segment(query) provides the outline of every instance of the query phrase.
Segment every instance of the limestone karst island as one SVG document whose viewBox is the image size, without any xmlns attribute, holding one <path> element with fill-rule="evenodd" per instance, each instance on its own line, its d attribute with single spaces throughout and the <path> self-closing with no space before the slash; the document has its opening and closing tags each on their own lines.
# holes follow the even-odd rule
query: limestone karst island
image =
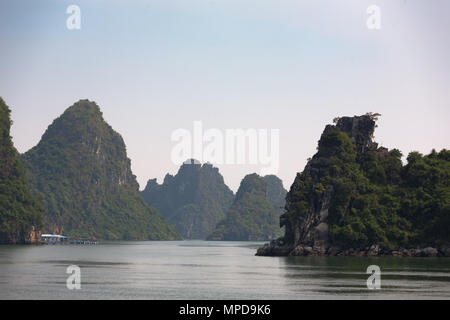
<svg viewBox="0 0 450 320">
<path fill-rule="evenodd" d="M 143 191 L 139 192 L 122 137 L 106 123 L 97 104 L 87 100 L 81 100 L 70 107 L 48 127 L 37 145 L 22 155 L 15 150 L 10 137 L 10 109 L 1 99 L 2 131 L 2 176 L 1 221 L 0 238 L 2 243 L 40 243 L 42 234 L 64 233 L 68 237 L 104 240 L 160 240 L 199 239 L 237 241 L 272 241 L 257 250 L 257 255 L 277 256 L 340 255 L 372 256 L 381 255 L 431 257 L 450 256 L 450 150 L 433 151 L 428 156 L 412 151 L 403 164 L 400 150 L 379 147 L 373 138 L 379 114 L 368 113 L 361 116 L 334 118 L 334 125 L 327 125 L 318 142 L 317 152 L 297 175 L 288 193 L 283 187 L 281 180 L 275 176 L 246 175 L 235 195 L 226 184 L 218 169 L 210 164 L 202 164 L 190 158 L 180 168 L 175 176 L 167 174 L 161 186 L 155 179 L 149 181 Z"/>
<path fill-rule="evenodd" d="M 286 319 L 285 313 L 302 316 L 308 300 L 414 300 L 414 308 L 398 308 L 405 318 L 407 311 L 419 308 L 418 300 L 450 300 L 450 0 L 367 1 L 337 0 L 113 0 L 0 0 L 0 300 L 76 300 L 112 300 L 109 308 L 91 308 L 102 313 L 124 307 L 114 300 L 146 300 L 142 311 L 148 318 L 179 319 Z M 65 317 L 65 313 L 57 312 L 40 303 L 33 303 L 24 316 Z M 314 308 L 347 317 L 350 312 L 338 301 L 340 308 Z M 82 316 L 97 316 L 75 306 L 67 310 Z M 10 312 L 20 310 L 15 303 Z"/>
</svg>

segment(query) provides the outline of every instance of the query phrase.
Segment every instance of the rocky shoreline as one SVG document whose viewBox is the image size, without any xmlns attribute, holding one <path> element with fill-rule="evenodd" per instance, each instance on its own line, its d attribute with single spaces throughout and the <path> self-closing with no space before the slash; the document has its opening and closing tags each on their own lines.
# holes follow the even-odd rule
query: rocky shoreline
<svg viewBox="0 0 450 320">
<path fill-rule="evenodd" d="M 321 246 L 300 245 L 294 246 L 286 244 L 279 240 L 275 240 L 259 248 L 256 253 L 256 256 L 362 256 L 370 257 L 381 256 L 412 257 L 450 257 L 450 245 L 443 245 L 435 247 L 413 248 L 400 248 L 396 250 L 388 250 L 382 249 L 378 244 L 363 248 L 344 248 L 336 246 L 327 247 Z"/>
</svg>

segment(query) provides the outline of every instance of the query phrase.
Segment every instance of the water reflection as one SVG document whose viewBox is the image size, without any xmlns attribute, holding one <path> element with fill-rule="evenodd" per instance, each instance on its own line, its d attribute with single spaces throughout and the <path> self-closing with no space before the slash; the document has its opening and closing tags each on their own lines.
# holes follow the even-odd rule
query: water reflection
<svg viewBox="0 0 450 320">
<path fill-rule="evenodd" d="M 321 295 L 325 298 L 372 298 L 376 299 L 381 298 L 411 299 L 418 298 L 450 298 L 450 259 L 440 258 L 407 258 L 385 257 L 286 257 L 280 258 L 280 262 L 286 270 L 287 285 L 294 288 L 299 292 L 310 291 Z M 366 284 L 368 276 L 366 270 L 369 265 L 378 265 L 381 270 L 382 290 L 368 290 Z"/>
<path fill-rule="evenodd" d="M 353 257 L 255 257 L 255 252 L 260 243 L 234 242 L 180 241 L 176 242 L 114 242 L 91 246 L 0 246 L 0 298 L 17 299 L 57 298 L 68 299 L 296 299 L 361 299 L 394 298 L 398 299 L 421 298 L 450 298 L 450 259 L 440 258 L 395 258 L 391 257 L 375 258 Z M 66 290 L 66 267 L 72 264 L 80 266 L 82 273 L 82 290 Z M 382 289 L 375 291 L 366 288 L 366 268 L 372 264 L 380 266 L 382 274 Z"/>
</svg>

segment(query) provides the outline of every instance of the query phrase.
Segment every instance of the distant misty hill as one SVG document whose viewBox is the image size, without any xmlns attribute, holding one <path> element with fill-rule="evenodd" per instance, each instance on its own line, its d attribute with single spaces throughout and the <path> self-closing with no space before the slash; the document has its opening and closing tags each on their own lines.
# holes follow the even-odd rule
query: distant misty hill
<svg viewBox="0 0 450 320">
<path fill-rule="evenodd" d="M 146 187 L 141 194 L 146 202 L 157 209 L 176 229 L 185 239 L 205 239 L 214 229 L 217 223 L 225 218 L 226 212 L 231 205 L 234 197 L 233 192 L 225 185 L 224 180 L 218 169 L 209 164 L 201 164 L 197 161 L 192 159 L 185 162 L 180 168 L 175 176 L 167 174 L 162 184 L 158 184 L 155 179 L 149 180 Z"/>
<path fill-rule="evenodd" d="M 10 134 L 11 121 L 10 116 L 10 109 L 0 97 L 0 244 L 14 244 L 35 243 L 39 240 L 39 230 L 42 225 L 42 219 L 43 207 L 31 193 L 26 184 L 25 177 L 25 170 L 20 160 L 17 150 L 14 148 Z"/>
<path fill-rule="evenodd" d="M 28 182 L 33 192 L 43 203 L 46 209 L 44 231 L 53 232 L 58 229 L 68 235 L 84 237 L 95 237 L 103 239 L 144 239 L 157 240 L 180 239 L 179 235 L 157 212 L 143 201 L 139 193 L 136 178 L 132 173 L 124 142 L 121 136 L 106 123 L 98 106 L 93 101 L 81 100 L 68 109 L 49 126 L 38 145 L 21 156 L 28 170 Z"/>
<path fill-rule="evenodd" d="M 279 223 L 279 219 L 285 204 L 285 199 L 287 191 L 283 188 L 281 180 L 273 175 L 262 177 L 256 174 L 249 174 L 242 181 L 233 203 L 224 220 L 219 223 L 214 231 L 208 238 L 209 240 L 252 241 L 269 240 L 274 239 L 281 235 L 281 231 Z"/>
</svg>

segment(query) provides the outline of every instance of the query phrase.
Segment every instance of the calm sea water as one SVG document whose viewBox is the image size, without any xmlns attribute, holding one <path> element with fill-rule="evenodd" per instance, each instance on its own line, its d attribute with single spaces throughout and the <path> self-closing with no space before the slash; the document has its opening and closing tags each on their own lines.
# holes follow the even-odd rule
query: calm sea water
<svg viewBox="0 0 450 320">
<path fill-rule="evenodd" d="M 94 246 L 0 246 L 0 299 L 414 299 L 450 299 L 450 258 L 391 258 L 335 257 L 257 257 L 253 255 L 262 243 L 243 242 L 177 241 L 173 242 L 117 242 L 105 243 Z M 68 290 L 66 286 L 66 270 L 69 265 L 78 265 L 81 269 L 81 290 Z M 367 266 L 374 264 L 381 268 L 381 290 L 367 290 Z"/>
</svg>

